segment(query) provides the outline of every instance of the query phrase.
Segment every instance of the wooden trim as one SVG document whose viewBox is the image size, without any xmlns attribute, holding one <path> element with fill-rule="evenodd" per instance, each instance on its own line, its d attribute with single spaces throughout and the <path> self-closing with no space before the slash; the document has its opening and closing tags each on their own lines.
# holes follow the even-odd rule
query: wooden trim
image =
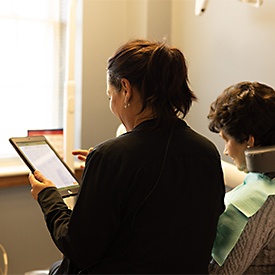
<svg viewBox="0 0 275 275">
<path fill-rule="evenodd" d="M 19 175 L 5 176 L 0 177 L 0 188 L 5 188 L 19 186 L 25 185 L 29 185 L 28 176 L 28 174 L 23 174 Z M 76 169 L 75 172 L 76 177 L 80 180 L 82 176 L 82 169 Z"/>
</svg>

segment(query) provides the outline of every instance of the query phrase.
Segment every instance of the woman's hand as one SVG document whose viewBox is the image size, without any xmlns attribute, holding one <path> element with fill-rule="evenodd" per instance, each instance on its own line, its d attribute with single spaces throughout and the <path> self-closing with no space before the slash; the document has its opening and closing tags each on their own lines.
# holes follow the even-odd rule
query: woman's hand
<svg viewBox="0 0 275 275">
<path fill-rule="evenodd" d="M 31 191 L 33 197 L 36 201 L 38 198 L 38 194 L 44 189 L 48 187 L 55 187 L 55 186 L 51 181 L 46 178 L 37 170 L 33 172 L 35 173 L 29 175 L 29 181 L 31 185 L 32 188 Z"/>
<path fill-rule="evenodd" d="M 93 148 L 92 146 L 89 150 L 85 150 L 79 149 L 72 151 L 72 154 L 76 156 L 77 156 L 78 159 L 84 162 L 86 161 L 87 156 L 93 149 Z M 85 166 L 84 165 L 80 165 L 80 168 L 84 169 Z"/>
</svg>

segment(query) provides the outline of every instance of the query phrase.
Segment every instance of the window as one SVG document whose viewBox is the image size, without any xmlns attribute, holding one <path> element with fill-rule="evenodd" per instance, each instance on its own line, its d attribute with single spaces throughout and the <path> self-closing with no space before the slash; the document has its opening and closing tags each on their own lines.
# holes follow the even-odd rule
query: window
<svg viewBox="0 0 275 275">
<path fill-rule="evenodd" d="M 63 93 L 65 66 L 65 47 L 66 21 L 68 0 L 0 0 L 0 34 L 1 38 L 0 49 L 0 119 L 0 160 L 5 161 L 8 159 L 18 157 L 8 140 L 12 136 L 27 136 L 27 130 L 36 129 L 51 129 L 63 127 Z"/>
</svg>

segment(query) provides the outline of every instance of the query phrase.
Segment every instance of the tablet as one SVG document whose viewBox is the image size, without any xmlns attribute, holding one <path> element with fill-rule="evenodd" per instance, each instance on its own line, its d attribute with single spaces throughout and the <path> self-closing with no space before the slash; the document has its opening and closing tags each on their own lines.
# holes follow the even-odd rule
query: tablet
<svg viewBox="0 0 275 275">
<path fill-rule="evenodd" d="M 78 193 L 79 185 L 78 181 L 73 173 L 68 166 L 62 159 L 54 149 L 47 139 L 43 136 L 30 136 L 26 137 L 15 137 L 8 139 L 13 146 L 19 155 L 28 167 L 32 173 L 36 170 L 39 170 L 44 176 L 55 184 L 60 193 L 63 198 L 66 197 L 75 195 Z"/>
</svg>

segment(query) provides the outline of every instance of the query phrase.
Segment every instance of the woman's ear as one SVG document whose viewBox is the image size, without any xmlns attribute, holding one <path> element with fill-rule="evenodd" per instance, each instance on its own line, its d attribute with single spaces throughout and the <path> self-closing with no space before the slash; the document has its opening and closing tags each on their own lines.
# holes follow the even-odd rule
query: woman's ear
<svg viewBox="0 0 275 275">
<path fill-rule="evenodd" d="M 247 147 L 249 148 L 254 146 L 254 137 L 253 136 L 249 136 L 249 138 L 247 142 Z"/>
<path fill-rule="evenodd" d="M 128 104 L 132 96 L 132 87 L 128 79 L 124 78 L 122 78 L 121 81 L 121 83 L 123 91 L 122 90 L 124 97 L 125 95 L 125 103 Z"/>
<path fill-rule="evenodd" d="M 123 89 L 128 90 L 131 88 L 131 85 L 128 79 L 124 78 L 121 79 L 121 84 Z"/>
</svg>

